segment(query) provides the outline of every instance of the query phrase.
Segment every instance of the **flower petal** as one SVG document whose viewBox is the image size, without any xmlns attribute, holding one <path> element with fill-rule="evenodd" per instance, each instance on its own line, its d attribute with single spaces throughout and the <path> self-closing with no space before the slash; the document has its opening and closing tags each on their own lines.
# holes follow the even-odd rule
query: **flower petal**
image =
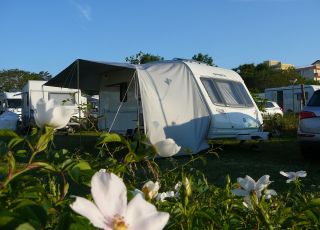
<svg viewBox="0 0 320 230">
<path fill-rule="evenodd" d="M 80 197 L 76 197 L 76 198 L 75 202 L 70 205 L 70 206 L 74 211 L 90 220 L 90 221 L 95 227 L 100 228 L 105 228 L 104 219 L 103 215 L 102 214 L 99 210 L 94 203 L 84 198 Z"/>
<path fill-rule="evenodd" d="M 297 177 L 292 177 L 288 179 L 287 178 L 286 183 L 289 183 L 297 179 L 295 178 Z"/>
<path fill-rule="evenodd" d="M 135 230 L 147 229 L 150 230 L 159 230 L 163 229 L 166 224 L 167 223 L 169 218 L 169 214 L 164 212 L 158 212 L 155 207 L 155 206 L 144 200 L 141 195 L 138 194 L 129 202 L 126 215 L 126 221 L 128 224 L 130 229 Z"/>
<path fill-rule="evenodd" d="M 244 200 L 243 204 L 246 208 L 251 209 L 253 209 L 253 205 L 252 205 L 250 196 L 246 196 L 245 198 L 244 196 Z"/>
<path fill-rule="evenodd" d="M 245 178 L 239 178 L 237 179 L 238 183 L 242 186 L 241 187 L 247 191 L 249 191 L 253 190 L 255 186 L 255 182 L 251 177 L 247 175 Z"/>
<path fill-rule="evenodd" d="M 249 191 L 241 189 L 232 189 L 231 191 L 234 195 L 241 196 L 248 196 L 249 195 Z"/>
<path fill-rule="evenodd" d="M 297 171 L 296 174 L 297 177 L 306 177 L 307 175 L 306 171 Z"/>
<path fill-rule="evenodd" d="M 96 172 L 91 181 L 91 192 L 94 200 L 100 211 L 101 211 L 105 218 L 113 218 L 117 214 L 121 216 L 124 216 L 127 206 L 127 191 L 124 183 L 121 178 L 112 173 L 106 173 L 102 171 L 98 171 L 100 172 Z"/>
<path fill-rule="evenodd" d="M 283 171 L 280 171 L 280 174 L 286 177 L 289 177 L 288 173 Z"/>
<path fill-rule="evenodd" d="M 261 177 L 257 182 L 255 188 L 256 191 L 261 191 L 267 187 L 271 182 L 269 179 L 270 177 L 269 175 L 265 175 Z"/>
<path fill-rule="evenodd" d="M 134 196 L 138 194 L 141 194 L 144 198 L 144 193 L 140 190 L 135 188 L 132 192 L 131 190 L 131 194 Z"/>
<path fill-rule="evenodd" d="M 296 178 L 296 173 L 294 172 L 286 172 L 280 171 L 280 174 L 289 178 Z"/>
<path fill-rule="evenodd" d="M 276 191 L 272 189 L 269 189 L 265 191 L 266 199 L 270 199 L 272 195 L 273 196 L 276 196 L 277 195 Z"/>
<path fill-rule="evenodd" d="M 173 139 L 169 138 L 158 142 L 154 144 L 156 148 L 159 155 L 163 157 L 170 157 L 174 155 L 180 151 L 181 147 L 182 146 L 178 146 Z"/>
</svg>

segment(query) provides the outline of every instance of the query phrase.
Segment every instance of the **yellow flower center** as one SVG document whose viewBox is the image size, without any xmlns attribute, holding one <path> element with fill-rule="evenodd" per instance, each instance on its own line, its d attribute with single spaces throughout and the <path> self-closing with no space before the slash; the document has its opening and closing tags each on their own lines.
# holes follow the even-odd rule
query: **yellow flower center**
<svg viewBox="0 0 320 230">
<path fill-rule="evenodd" d="M 113 220 L 113 230 L 126 230 L 128 229 L 123 217 L 118 215 L 116 215 Z"/>
</svg>

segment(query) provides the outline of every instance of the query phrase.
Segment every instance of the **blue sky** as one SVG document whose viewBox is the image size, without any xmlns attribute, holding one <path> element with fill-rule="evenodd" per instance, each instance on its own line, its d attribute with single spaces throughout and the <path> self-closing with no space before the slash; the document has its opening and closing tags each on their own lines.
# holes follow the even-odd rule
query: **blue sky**
<svg viewBox="0 0 320 230">
<path fill-rule="evenodd" d="M 26 0 L 1 0 L 0 5 L 0 69 L 8 69 L 17 68 L 33 72 L 48 71 L 54 76 L 78 58 L 101 61 L 110 61 L 123 62 L 125 58 L 141 51 L 162 56 L 166 59 L 171 59 L 176 57 L 189 58 L 199 52 L 210 55 L 218 66 L 225 68 L 233 68 L 246 63 L 260 63 L 265 60 L 271 59 L 293 64 L 299 66 L 307 65 L 320 58 L 320 0 L 156 0 L 94 0 Z"/>
</svg>

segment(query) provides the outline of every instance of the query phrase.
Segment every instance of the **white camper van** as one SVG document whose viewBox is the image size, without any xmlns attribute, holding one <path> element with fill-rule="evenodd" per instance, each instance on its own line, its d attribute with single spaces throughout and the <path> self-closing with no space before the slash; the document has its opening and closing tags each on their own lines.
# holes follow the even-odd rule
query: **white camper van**
<svg viewBox="0 0 320 230">
<path fill-rule="evenodd" d="M 100 129 L 114 132 L 125 133 L 129 130 L 133 130 L 139 126 L 143 128 L 151 143 L 154 144 L 171 137 L 176 143 L 182 147 L 178 154 L 182 154 L 190 150 L 196 153 L 208 147 L 207 139 L 234 138 L 241 140 L 256 139 L 267 139 L 268 133 L 262 131 L 262 116 L 244 83 L 241 77 L 234 71 L 210 66 L 198 62 L 187 60 L 178 60 L 155 62 L 139 65 L 134 65 L 126 63 L 112 63 L 88 61 L 78 59 L 55 77 L 48 81 L 46 85 L 85 89 L 99 91 L 99 112 L 100 116 L 99 125 Z M 62 84 L 67 81 L 67 85 Z"/>
<path fill-rule="evenodd" d="M 0 114 L 5 113 L 3 112 L 9 111 L 15 113 L 20 116 L 21 116 L 21 111 L 22 103 L 21 92 L 1 92 L 0 95 Z"/>
<path fill-rule="evenodd" d="M 265 89 L 265 98 L 269 99 L 269 100 L 277 102 L 277 104 L 281 107 L 284 112 L 293 112 L 298 113 L 303 110 L 302 97 L 303 99 L 302 94 L 301 85 L 296 85 L 292 86 L 293 85 L 290 86 L 273 88 L 269 88 Z M 305 96 L 306 100 L 306 104 L 316 90 L 320 89 L 320 85 L 304 85 Z"/>
<path fill-rule="evenodd" d="M 68 107 L 75 111 L 73 116 L 78 117 L 80 112 L 80 117 L 83 117 L 83 112 L 78 109 L 80 105 L 86 104 L 86 98 L 81 96 L 81 91 L 79 91 L 80 95 L 78 97 L 78 90 L 76 89 L 65 88 L 57 87 L 43 86 L 48 81 L 29 80 L 23 88 L 21 93 L 22 97 L 22 121 L 24 126 L 28 127 L 34 125 L 34 111 L 36 107 L 38 100 L 42 98 L 46 101 L 51 99 L 55 99 L 55 103 L 58 105 L 62 105 Z"/>
</svg>

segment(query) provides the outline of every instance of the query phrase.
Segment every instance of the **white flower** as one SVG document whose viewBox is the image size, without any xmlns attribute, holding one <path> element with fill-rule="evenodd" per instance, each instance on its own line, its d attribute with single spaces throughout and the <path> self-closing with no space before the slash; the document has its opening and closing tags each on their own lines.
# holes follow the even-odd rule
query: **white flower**
<svg viewBox="0 0 320 230">
<path fill-rule="evenodd" d="M 174 187 L 176 192 L 175 195 L 176 198 L 180 198 L 180 191 L 182 184 L 182 182 L 180 181 L 174 186 L 176 187 Z"/>
<path fill-rule="evenodd" d="M 138 194 L 139 194 L 143 197 L 144 197 L 144 193 L 140 190 L 135 188 L 132 192 L 131 190 L 132 195 L 135 196 Z"/>
<path fill-rule="evenodd" d="M 122 179 L 112 173 L 106 173 L 100 170 L 92 177 L 91 184 L 91 192 L 93 197 L 94 203 L 81 197 L 76 197 L 76 201 L 70 206 L 74 211 L 88 218 L 95 227 L 107 230 L 138 230 L 142 229 L 155 230 L 163 229 L 169 218 L 169 214 L 164 212 L 158 212 L 155 207 L 155 206 L 144 200 L 140 194 L 136 195 L 127 205 L 127 191 Z"/>
<path fill-rule="evenodd" d="M 180 181 L 174 186 L 176 187 L 174 187 L 177 192 L 179 191 L 182 185 L 182 182 Z"/>
<path fill-rule="evenodd" d="M 240 185 L 243 189 L 232 189 L 231 192 L 236 195 L 239 196 L 243 196 L 244 198 L 244 205 L 249 208 L 252 208 L 251 200 L 250 195 L 253 191 L 255 193 L 258 200 L 256 201 L 257 203 L 262 194 L 262 191 L 272 182 L 269 180 L 270 176 L 266 175 L 262 176 L 256 183 L 251 177 L 247 175 L 245 178 L 240 178 L 240 176 L 237 180 Z M 266 197 L 266 199 L 270 199 L 271 195 L 276 195 L 276 192 L 273 190 L 267 190 L 265 191 Z"/>
<path fill-rule="evenodd" d="M 69 109 L 64 106 L 60 106 L 55 104 L 54 99 L 50 99 L 47 103 L 44 99 L 40 99 L 37 103 L 36 105 L 36 109 L 34 114 L 34 118 L 37 125 L 37 126 L 41 128 L 47 125 L 56 129 L 59 129 L 65 127 L 68 123 L 70 119 L 73 112 L 73 111 Z"/>
<path fill-rule="evenodd" d="M 169 138 L 158 142 L 155 144 L 154 144 L 156 148 L 159 155 L 163 157 L 169 157 L 174 155 L 180 151 L 181 147 L 182 146 L 178 146 L 173 139 Z"/>
<path fill-rule="evenodd" d="M 150 199 L 150 200 L 157 196 L 160 186 L 159 187 L 159 182 L 155 182 L 155 183 L 151 181 L 147 181 L 149 182 L 146 182 L 142 188 L 142 193 L 143 191 L 144 196 L 146 199 Z"/>
<path fill-rule="evenodd" d="M 287 179 L 286 183 L 289 183 L 295 180 L 296 180 L 301 177 L 306 177 L 307 175 L 306 171 L 289 172 L 288 172 L 280 171 L 280 174 L 284 176 L 290 178 L 288 179 Z"/>
<path fill-rule="evenodd" d="M 162 202 L 165 201 L 166 198 L 170 198 L 175 197 L 175 193 L 173 191 L 169 191 L 167 192 L 163 192 L 158 194 L 156 197 L 157 200 Z"/>
</svg>

